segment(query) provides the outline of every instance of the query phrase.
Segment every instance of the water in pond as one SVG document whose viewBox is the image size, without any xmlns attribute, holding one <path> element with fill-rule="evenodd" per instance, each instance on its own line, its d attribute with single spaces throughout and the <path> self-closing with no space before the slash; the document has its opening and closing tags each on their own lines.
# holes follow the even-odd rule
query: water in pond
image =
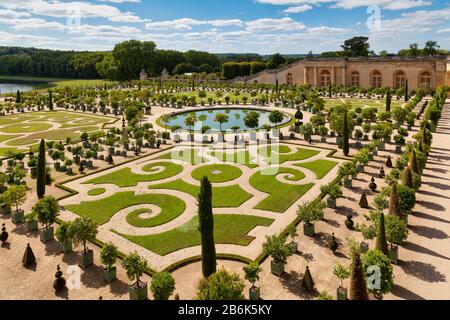
<svg viewBox="0 0 450 320">
<path fill-rule="evenodd" d="M 47 88 L 50 85 L 47 83 L 39 82 L 11 82 L 8 80 L 4 81 L 0 80 L 0 94 L 16 93 L 18 89 L 22 92 L 25 91 L 29 91 Z"/>
<path fill-rule="evenodd" d="M 191 114 L 195 114 L 197 121 L 194 127 L 194 131 L 200 131 L 202 127 L 208 126 L 213 131 L 220 131 L 220 124 L 215 119 L 217 114 L 219 113 L 228 115 L 228 122 L 222 124 L 221 128 L 223 131 L 232 130 L 236 127 L 243 131 L 252 130 L 245 125 L 244 119 L 247 113 L 253 111 L 260 113 L 259 122 L 259 126 L 255 129 L 259 129 L 267 125 L 273 127 L 274 125 L 269 119 L 270 110 L 255 110 L 247 108 L 242 108 L 238 109 L 219 109 L 201 110 L 193 112 L 189 112 L 181 113 L 170 117 L 166 123 L 168 127 L 179 126 L 183 129 L 190 129 L 185 123 L 185 119 Z M 291 117 L 285 113 L 284 116 L 283 121 L 277 125 L 285 124 L 291 121 Z"/>
</svg>

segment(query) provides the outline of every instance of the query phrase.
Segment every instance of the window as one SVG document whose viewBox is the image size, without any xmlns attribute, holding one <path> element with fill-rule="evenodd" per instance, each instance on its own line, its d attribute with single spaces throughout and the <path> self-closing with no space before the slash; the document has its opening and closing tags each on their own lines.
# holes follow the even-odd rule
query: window
<svg viewBox="0 0 450 320">
<path fill-rule="evenodd" d="M 382 76 L 380 72 L 378 71 L 374 71 L 372 74 L 371 79 L 371 83 L 372 87 L 379 88 L 383 87 L 382 86 Z"/>
<path fill-rule="evenodd" d="M 328 86 L 331 82 L 331 76 L 329 71 L 328 70 L 324 70 L 321 72 L 320 79 L 320 85 L 323 87 Z"/>
<path fill-rule="evenodd" d="M 402 71 L 397 71 L 394 75 L 394 87 L 395 89 L 399 89 L 405 87 L 406 83 L 406 76 L 404 72 Z"/>
<path fill-rule="evenodd" d="M 422 72 L 420 76 L 420 87 L 431 88 L 431 73 L 427 71 L 423 72 Z"/>
<path fill-rule="evenodd" d="M 360 76 L 359 72 L 355 71 L 353 73 L 352 71 L 351 78 L 351 86 L 360 86 Z"/>
<path fill-rule="evenodd" d="M 288 73 L 286 77 L 286 84 L 288 85 L 292 85 L 293 83 L 293 77 L 291 73 Z"/>
</svg>

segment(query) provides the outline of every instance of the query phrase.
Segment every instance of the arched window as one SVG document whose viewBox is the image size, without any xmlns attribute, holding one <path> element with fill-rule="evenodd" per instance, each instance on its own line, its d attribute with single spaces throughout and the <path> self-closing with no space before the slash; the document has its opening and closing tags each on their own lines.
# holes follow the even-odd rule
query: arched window
<svg viewBox="0 0 450 320">
<path fill-rule="evenodd" d="M 329 71 L 327 70 L 323 70 L 320 75 L 320 85 L 323 87 L 328 86 L 331 82 L 331 76 Z"/>
<path fill-rule="evenodd" d="M 360 84 L 360 76 L 359 72 L 355 71 L 353 73 L 352 71 L 351 78 L 351 86 L 358 86 L 359 88 Z"/>
<path fill-rule="evenodd" d="M 419 84 L 420 82 L 420 87 L 431 88 L 431 73 L 427 71 L 425 71 L 420 74 Z"/>
<path fill-rule="evenodd" d="M 380 72 L 376 70 L 377 71 L 372 72 L 371 79 L 371 86 L 377 88 L 381 88 L 382 86 L 382 76 Z"/>
<path fill-rule="evenodd" d="M 399 89 L 405 87 L 406 83 L 406 76 L 404 72 L 402 71 L 397 71 L 394 75 L 394 87 L 395 89 Z"/>
<path fill-rule="evenodd" d="M 291 73 L 288 73 L 286 77 L 286 84 L 288 85 L 292 85 L 293 83 L 293 77 Z"/>
</svg>

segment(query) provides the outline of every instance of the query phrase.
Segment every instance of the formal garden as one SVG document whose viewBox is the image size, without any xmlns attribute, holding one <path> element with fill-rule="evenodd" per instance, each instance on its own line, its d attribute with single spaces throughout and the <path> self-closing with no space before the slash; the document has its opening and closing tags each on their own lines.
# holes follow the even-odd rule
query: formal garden
<svg viewBox="0 0 450 320">
<path fill-rule="evenodd" d="M 296 278 L 304 298 L 351 300 L 381 299 L 392 291 L 396 280 L 394 276 L 410 231 L 408 219 L 414 209 L 433 142 L 449 88 L 441 88 L 431 96 L 425 89 L 410 93 L 407 87 L 396 91 L 386 88 L 364 89 L 329 87 L 315 89 L 304 86 L 235 85 L 222 83 L 164 82 L 157 80 L 83 88 L 57 88 L 49 92 L 9 94 L 1 103 L 0 140 L 3 158 L 0 176 L 2 231 L 1 242 L 13 244 L 16 236 L 12 226 L 24 226 L 27 238 L 35 234 L 44 245 L 58 244 L 61 256 L 76 254 L 77 263 L 86 273 L 92 265 L 102 265 L 105 283 L 115 282 L 118 261 L 131 281 L 127 292 L 131 299 L 146 299 L 150 290 L 154 299 L 167 299 L 173 295 L 176 285 L 173 274 L 201 260 L 201 280 L 196 294 L 199 299 L 260 298 L 270 294 L 270 283 L 276 284 L 286 278 L 292 258 L 308 262 L 301 274 L 289 273 L 289 277 Z M 334 293 L 315 286 L 318 267 L 340 282 Z M 224 269 L 216 270 L 216 260 L 240 262 L 241 271 L 250 286 L 244 295 L 244 283 L 240 276 Z M 381 270 L 381 286 L 369 286 L 366 280 L 373 265 Z M 28 244 L 23 259 L 24 268 L 40 259 Z M 305 258 L 319 247 L 327 248 L 322 261 Z M 54 286 L 56 292 L 66 287 L 59 265 Z M 230 287 L 230 296 L 213 295 L 214 288 L 219 284 Z M 149 288 L 142 278 L 145 274 L 153 279 Z M 256 286 L 264 273 L 265 290 Z M 214 112 L 212 117 L 202 118 L 202 111 Z M 183 119 L 180 123 L 170 124 L 174 116 Z"/>
</svg>

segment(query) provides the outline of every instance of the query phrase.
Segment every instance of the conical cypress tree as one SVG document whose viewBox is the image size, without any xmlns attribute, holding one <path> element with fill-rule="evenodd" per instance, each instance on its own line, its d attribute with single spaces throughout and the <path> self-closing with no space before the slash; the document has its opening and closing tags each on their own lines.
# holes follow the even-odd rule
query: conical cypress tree
<svg viewBox="0 0 450 320">
<path fill-rule="evenodd" d="M 413 149 L 411 154 L 410 161 L 410 165 L 411 169 L 414 173 L 419 174 L 419 166 L 418 166 L 416 150 L 414 149 Z"/>
<path fill-rule="evenodd" d="M 275 92 L 278 93 L 279 89 L 279 82 L 277 78 L 276 81 Z"/>
<path fill-rule="evenodd" d="M 409 100 L 409 86 L 408 79 L 406 79 L 405 88 L 405 102 L 408 102 Z"/>
<path fill-rule="evenodd" d="M 330 81 L 329 88 L 329 98 L 332 98 L 332 85 Z"/>
<path fill-rule="evenodd" d="M 386 162 L 386 167 L 391 168 L 393 167 L 392 160 L 391 156 L 389 155 Z"/>
<path fill-rule="evenodd" d="M 22 263 L 25 268 L 33 266 L 36 264 L 36 260 L 33 252 L 30 246 L 30 244 L 27 244 L 27 246 L 23 256 Z"/>
<path fill-rule="evenodd" d="M 408 166 L 407 166 L 404 171 L 403 178 L 403 183 L 404 185 L 410 187 L 408 188 L 414 189 L 413 177 L 411 168 Z"/>
<path fill-rule="evenodd" d="M 344 129 L 343 136 L 343 152 L 345 156 L 348 156 L 350 152 L 349 149 L 349 135 L 348 118 L 348 114 L 346 111 L 344 114 L 344 122 L 343 131 Z"/>
<path fill-rule="evenodd" d="M 367 197 L 365 193 L 364 192 L 361 196 L 359 203 L 360 207 L 363 208 L 367 208 L 365 209 L 369 208 Z"/>
<path fill-rule="evenodd" d="M 328 247 L 331 251 L 335 252 L 338 249 L 339 245 L 335 237 L 334 233 L 333 233 L 331 238 L 328 243 Z"/>
<path fill-rule="evenodd" d="M 389 213 L 400 217 L 401 215 L 400 211 L 399 200 L 397 190 L 397 185 L 396 183 L 391 186 L 391 193 L 389 205 Z"/>
<path fill-rule="evenodd" d="M 16 97 L 16 103 L 20 103 L 21 101 L 21 97 L 20 90 L 17 90 Z"/>
<path fill-rule="evenodd" d="M 48 108 L 51 112 L 53 110 L 53 106 L 52 91 L 50 90 L 47 92 L 49 93 L 48 96 Z"/>
<path fill-rule="evenodd" d="M 352 254 L 351 275 L 349 300 L 369 300 L 365 278 L 362 264 L 359 252 L 354 252 Z"/>
<path fill-rule="evenodd" d="M 313 292 L 314 290 L 314 282 L 312 277 L 308 266 L 307 265 L 305 273 L 303 277 L 302 283 L 302 287 L 308 292 Z"/>
<path fill-rule="evenodd" d="M 46 182 L 46 161 L 45 146 L 45 142 L 43 138 L 40 143 L 38 159 L 37 172 L 37 194 L 39 199 L 43 198 L 45 194 Z"/>
<path fill-rule="evenodd" d="M 382 252 L 383 252 L 387 257 L 389 253 L 388 251 L 388 247 L 386 239 L 385 224 L 385 220 L 384 213 L 380 213 L 379 221 L 377 227 L 376 248 L 377 249 Z"/>
<path fill-rule="evenodd" d="M 390 112 L 391 110 L 391 106 L 392 98 L 390 90 L 389 89 L 386 95 L 386 112 Z"/>
<path fill-rule="evenodd" d="M 201 234 L 202 258 L 202 266 L 203 276 L 206 278 L 216 272 L 216 254 L 214 238 L 214 219 L 212 209 L 212 187 L 210 182 L 207 177 L 203 177 L 201 184 L 200 192 L 198 197 L 199 217 L 199 230 Z"/>
</svg>

